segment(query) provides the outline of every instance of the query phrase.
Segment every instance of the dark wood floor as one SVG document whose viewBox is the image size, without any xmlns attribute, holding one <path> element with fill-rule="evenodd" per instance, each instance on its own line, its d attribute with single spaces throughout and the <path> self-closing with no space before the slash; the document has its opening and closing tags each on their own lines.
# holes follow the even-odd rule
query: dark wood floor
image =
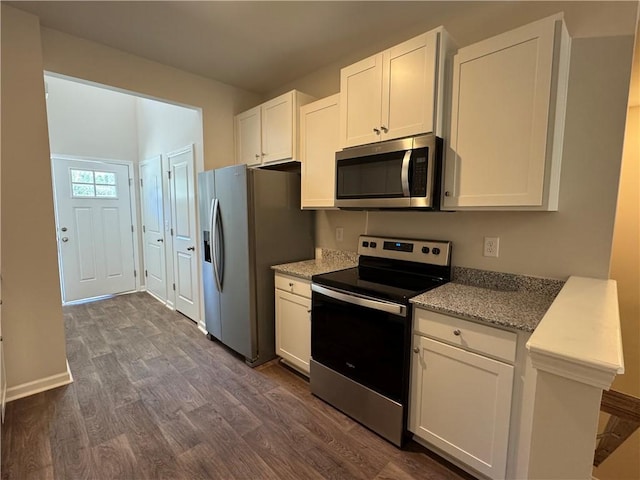
<svg viewBox="0 0 640 480">
<path fill-rule="evenodd" d="M 164 307 L 147 294 L 139 293 L 64 308 L 68 359 L 75 382 L 70 385 L 8 403 L 2 433 L 2 479 L 219 479 L 459 479 L 467 476 L 440 461 L 412 442 L 403 452 L 311 395 L 306 380 L 274 361 L 253 370 L 218 343 L 207 340 L 190 320 Z"/>
</svg>

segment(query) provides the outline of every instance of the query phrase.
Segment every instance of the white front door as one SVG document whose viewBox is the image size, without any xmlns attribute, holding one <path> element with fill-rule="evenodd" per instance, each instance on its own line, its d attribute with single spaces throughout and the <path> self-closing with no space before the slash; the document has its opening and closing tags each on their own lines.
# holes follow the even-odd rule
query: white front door
<svg viewBox="0 0 640 480">
<path fill-rule="evenodd" d="M 193 147 L 189 146 L 168 154 L 170 175 L 173 240 L 173 255 L 175 295 L 175 309 L 197 322 L 199 318 L 199 302 L 198 265 L 196 250 L 198 243 L 198 233 L 195 203 L 194 154 Z"/>
<path fill-rule="evenodd" d="M 162 162 L 161 155 L 144 161 L 139 164 L 142 221 L 144 260 L 144 274 L 147 291 L 163 301 L 167 300 L 166 264 L 164 227 Z"/>
<path fill-rule="evenodd" d="M 133 233 L 129 179 L 129 166 L 121 164 L 54 158 L 53 163 L 58 244 L 60 257 L 63 298 L 65 302 L 130 291 L 136 288 L 134 266 Z"/>
</svg>

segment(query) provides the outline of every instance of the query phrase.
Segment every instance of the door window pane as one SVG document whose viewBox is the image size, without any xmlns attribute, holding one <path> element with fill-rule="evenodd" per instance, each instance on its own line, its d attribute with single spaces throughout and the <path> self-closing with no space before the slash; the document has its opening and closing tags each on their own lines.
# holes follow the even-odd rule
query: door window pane
<svg viewBox="0 0 640 480">
<path fill-rule="evenodd" d="M 77 198 L 102 198 L 100 199 L 110 198 L 117 199 L 117 186 L 116 175 L 114 172 L 110 172 L 87 170 L 70 169 L 71 187 L 72 197 Z"/>
</svg>

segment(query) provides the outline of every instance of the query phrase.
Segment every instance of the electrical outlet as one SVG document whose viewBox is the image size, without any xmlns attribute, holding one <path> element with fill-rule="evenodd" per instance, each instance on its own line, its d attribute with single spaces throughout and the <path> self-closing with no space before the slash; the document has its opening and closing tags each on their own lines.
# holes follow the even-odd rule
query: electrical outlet
<svg viewBox="0 0 640 480">
<path fill-rule="evenodd" d="M 335 231 L 336 241 L 338 242 L 342 242 L 343 240 L 344 228 L 342 227 L 337 227 Z"/>
<path fill-rule="evenodd" d="M 483 255 L 487 257 L 499 257 L 499 237 L 484 237 L 484 244 Z"/>
</svg>

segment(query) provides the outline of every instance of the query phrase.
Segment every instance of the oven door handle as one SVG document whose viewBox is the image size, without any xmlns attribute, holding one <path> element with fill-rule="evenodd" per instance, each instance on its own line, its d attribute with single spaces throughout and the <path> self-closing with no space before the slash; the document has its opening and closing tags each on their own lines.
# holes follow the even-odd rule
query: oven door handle
<svg viewBox="0 0 640 480">
<path fill-rule="evenodd" d="M 313 291 L 331 298 L 359 306 L 402 316 L 406 316 L 407 310 L 406 306 L 400 304 L 388 302 L 360 295 L 350 292 L 345 292 L 327 288 L 314 283 L 311 287 Z"/>
</svg>

